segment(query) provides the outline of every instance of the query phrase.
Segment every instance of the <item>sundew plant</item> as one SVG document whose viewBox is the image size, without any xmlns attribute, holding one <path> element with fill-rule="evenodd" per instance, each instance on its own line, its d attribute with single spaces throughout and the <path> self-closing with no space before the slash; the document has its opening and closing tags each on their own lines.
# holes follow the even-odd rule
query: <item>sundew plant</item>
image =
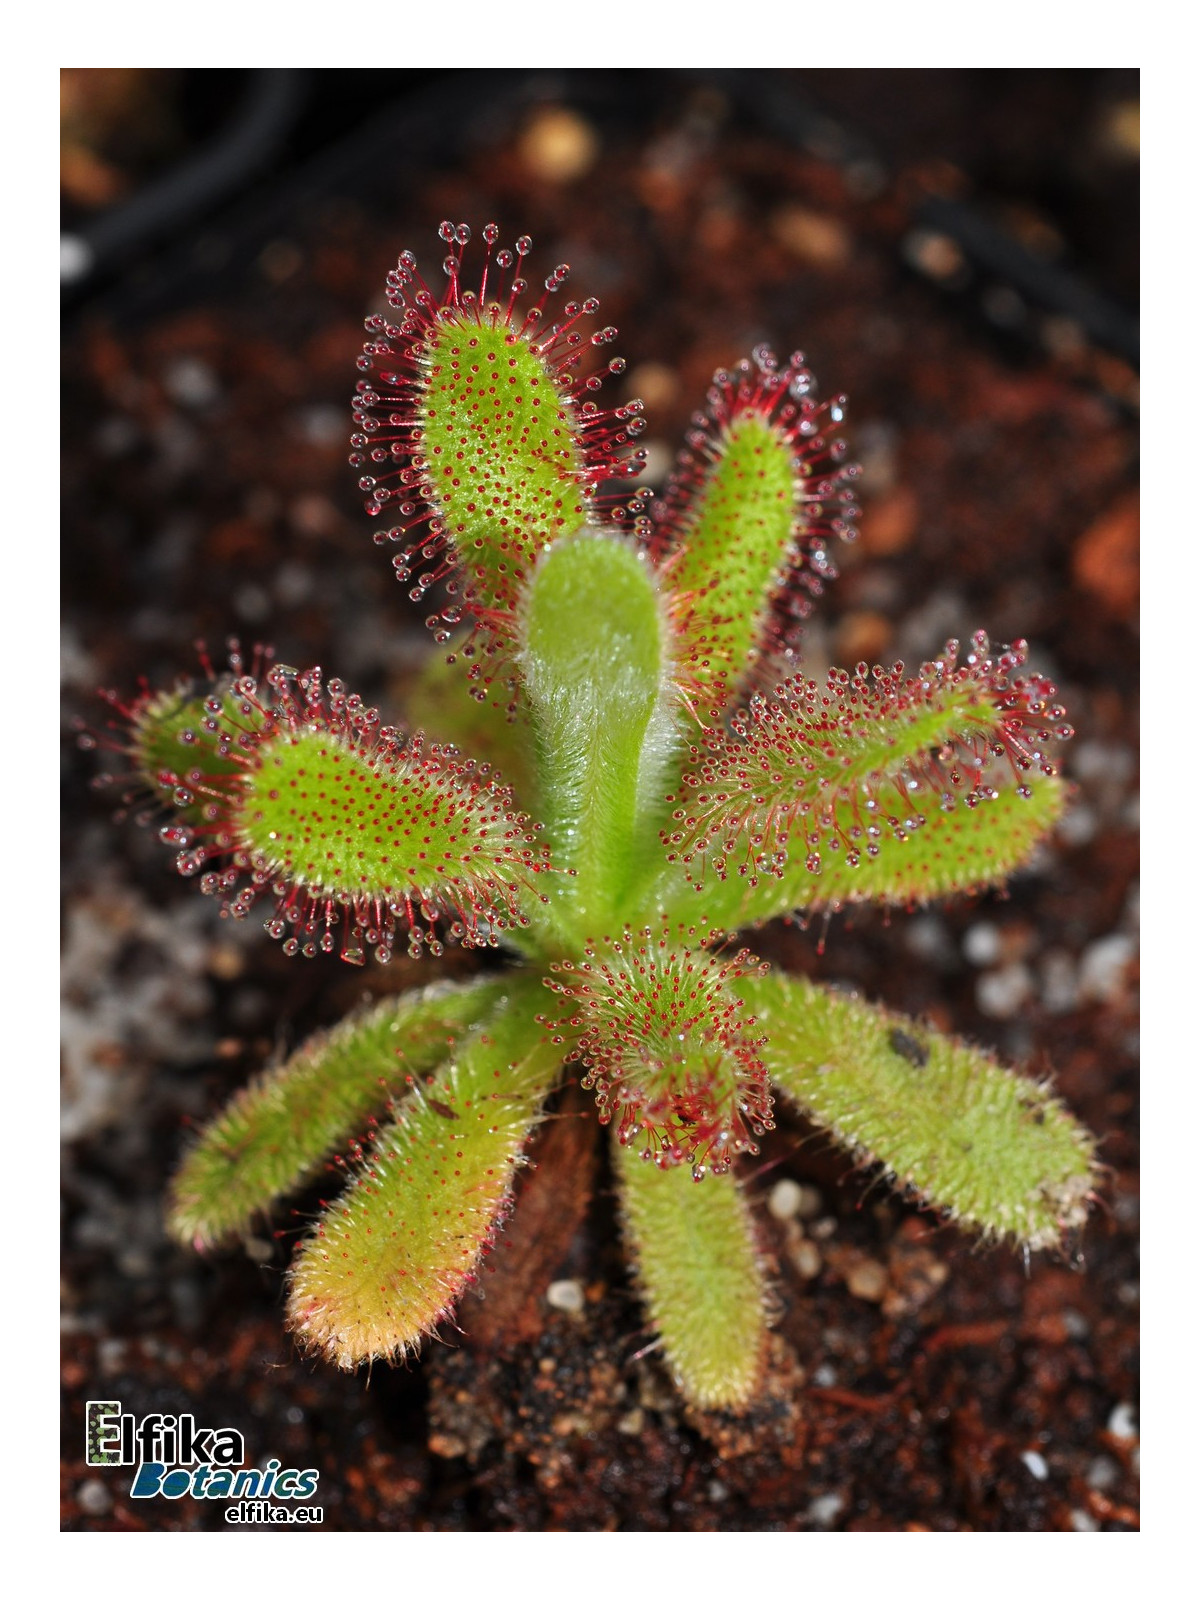
<svg viewBox="0 0 1200 1600">
<path fill-rule="evenodd" d="M 350 456 L 399 578 L 414 597 L 436 590 L 435 650 L 414 704 L 438 707 L 436 727 L 386 722 L 336 677 L 275 663 L 269 649 L 123 707 L 121 743 L 140 777 L 172 810 L 161 835 L 226 916 L 261 914 L 286 951 L 359 963 L 436 956 L 449 943 L 506 953 L 472 982 L 432 984 L 368 1005 L 244 1087 L 192 1145 L 173 1184 L 170 1230 L 200 1250 L 226 1243 L 334 1164 L 349 1172 L 344 1194 L 324 1208 L 290 1264 L 287 1320 L 301 1346 L 345 1368 L 411 1356 L 474 1282 L 504 1220 L 528 1142 L 560 1084 L 581 1080 L 607 1129 L 630 1265 L 667 1365 L 697 1408 L 746 1409 L 763 1375 L 771 1288 L 744 1182 L 779 1107 L 794 1109 L 917 1202 L 990 1241 L 1052 1249 L 1084 1221 L 1095 1174 L 1094 1144 L 1049 1087 L 911 1019 L 767 967 L 739 945 L 739 933 L 774 918 L 829 913 L 860 903 L 902 908 L 1003 883 L 1049 833 L 1065 802 L 1053 751 L 1069 733 L 1052 684 L 1025 669 L 1025 646 L 950 641 L 935 661 L 806 676 L 798 628 L 833 570 L 828 541 L 850 536 L 856 508 L 839 432 L 845 401 L 819 402 L 801 355 L 779 363 L 766 348 L 715 377 L 664 495 L 655 500 L 622 487 L 639 469 L 640 402 L 606 408 L 600 396 L 613 328 L 592 330 L 596 301 L 559 303 L 568 268 L 556 267 L 531 305 L 524 273 L 530 240 L 501 250 L 492 224 L 470 281 L 464 263 L 469 229 L 443 224 L 445 288 L 435 294 L 406 252 L 388 278 L 389 313 L 367 318 Z"/>
</svg>

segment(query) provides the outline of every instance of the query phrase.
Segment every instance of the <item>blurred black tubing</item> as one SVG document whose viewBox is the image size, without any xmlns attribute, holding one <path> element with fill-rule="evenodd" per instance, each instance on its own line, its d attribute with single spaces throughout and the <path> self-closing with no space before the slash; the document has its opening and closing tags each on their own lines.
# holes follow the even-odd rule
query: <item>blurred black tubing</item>
<svg viewBox="0 0 1200 1600">
<path fill-rule="evenodd" d="M 76 271 L 63 283 L 64 299 L 75 310 L 97 289 L 106 269 L 145 249 L 157 239 L 243 189 L 283 143 L 308 98 L 309 75 L 304 69 L 257 69 L 232 126 L 211 148 L 71 236 L 78 247 Z M 1072 318 L 1092 341 L 1139 366 L 1139 319 L 1077 276 L 1039 258 L 971 204 L 932 195 L 919 206 L 914 221 L 955 241 L 975 268 L 1016 290 L 1030 307 Z M 260 225 L 266 213 L 287 214 L 300 194 L 344 183 L 361 162 L 364 145 L 401 151 L 410 164 L 416 151 L 429 160 L 431 145 L 459 150 L 463 132 L 456 122 L 450 140 L 441 122 L 445 106 L 455 102 L 455 76 L 444 74 L 434 87 L 397 97 L 375 120 L 355 128 L 289 174 L 278 195 L 257 199 L 253 215 Z M 827 114 L 795 85 L 778 82 L 773 74 L 741 69 L 676 69 L 665 76 L 724 89 L 736 111 L 794 146 L 838 163 L 868 162 L 886 176 L 889 168 L 867 137 Z M 529 73 L 518 70 L 487 75 L 487 96 L 471 74 L 460 75 L 479 115 L 502 104 L 519 105 L 532 82 Z M 565 74 L 564 99 L 592 101 L 593 76 L 572 72 Z"/>
<path fill-rule="evenodd" d="M 931 231 L 942 234 L 955 241 L 973 266 L 1015 288 L 1031 306 L 1072 319 L 1093 342 L 1119 355 L 1137 370 L 1140 360 L 1140 321 L 1073 274 L 1035 256 L 1009 234 L 969 205 L 946 197 L 931 196 L 920 204 L 914 220 Z"/>
<path fill-rule="evenodd" d="M 89 282 L 151 246 L 159 237 L 202 215 L 217 203 L 241 189 L 278 151 L 296 120 L 304 100 L 306 74 L 300 69 L 256 69 L 228 128 L 204 150 L 134 195 L 130 200 L 103 213 L 93 221 L 63 237 L 72 240 L 77 268 L 61 287 L 72 296 L 86 291 Z"/>
<path fill-rule="evenodd" d="M 918 225 L 953 239 L 973 267 L 1016 290 L 1028 305 L 1043 312 L 1065 316 L 1076 322 L 1091 341 L 1125 359 L 1136 370 L 1140 363 L 1140 319 L 1090 286 L 1084 279 L 1035 255 L 975 206 L 943 196 L 930 196 L 918 206 L 914 219 Z M 865 161 L 887 174 L 889 166 L 865 136 L 825 113 L 816 101 L 761 70 L 724 69 L 705 73 L 685 71 L 679 75 L 724 88 L 738 108 L 799 149 L 843 165 Z"/>
</svg>

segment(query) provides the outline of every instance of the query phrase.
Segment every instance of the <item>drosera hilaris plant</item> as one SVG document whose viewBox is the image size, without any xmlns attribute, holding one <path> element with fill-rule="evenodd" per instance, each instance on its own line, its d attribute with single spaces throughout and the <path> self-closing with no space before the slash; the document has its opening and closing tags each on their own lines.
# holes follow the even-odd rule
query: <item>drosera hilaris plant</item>
<svg viewBox="0 0 1200 1600">
<path fill-rule="evenodd" d="M 415 697 L 414 727 L 387 724 L 338 680 L 257 657 L 122 707 L 120 746 L 171 814 L 162 831 L 180 866 L 234 918 L 265 906 L 268 930 L 290 952 L 360 963 L 439 954 L 447 943 L 506 950 L 511 965 L 462 984 L 435 983 L 364 1008 L 250 1083 L 196 1139 L 173 1182 L 169 1223 L 176 1238 L 203 1250 L 231 1240 L 337 1160 L 351 1176 L 293 1256 L 287 1317 L 300 1344 L 345 1368 L 408 1357 L 450 1316 L 501 1229 L 527 1142 L 563 1081 L 581 1079 L 608 1129 L 630 1265 L 674 1380 L 697 1408 L 745 1410 L 763 1380 L 770 1286 L 743 1180 L 779 1105 L 796 1109 L 917 1201 L 990 1241 L 1051 1250 L 1084 1222 L 1096 1174 L 1094 1142 L 1051 1091 L 971 1045 L 857 998 L 769 970 L 738 945 L 739 932 L 773 918 L 867 904 L 903 908 L 1004 883 L 1055 825 L 1065 790 L 1050 754 L 1069 731 L 1051 683 L 1025 671 L 1024 644 L 994 649 L 981 633 L 924 664 L 806 676 L 797 629 L 834 570 L 828 543 L 851 533 L 856 507 L 839 433 L 844 401 L 819 402 L 801 356 L 779 364 L 765 348 L 716 378 L 662 498 L 622 489 L 639 468 L 640 404 L 605 408 L 600 397 L 610 328 L 589 333 L 597 302 L 557 304 L 568 270 L 557 267 L 532 305 L 523 275 L 531 241 L 501 250 L 492 224 L 473 283 L 463 267 L 469 229 L 444 223 L 446 287 L 436 295 L 406 252 L 388 278 L 389 313 L 367 318 L 351 458 L 399 577 L 416 598 L 439 585 L 438 643 Z"/>
</svg>

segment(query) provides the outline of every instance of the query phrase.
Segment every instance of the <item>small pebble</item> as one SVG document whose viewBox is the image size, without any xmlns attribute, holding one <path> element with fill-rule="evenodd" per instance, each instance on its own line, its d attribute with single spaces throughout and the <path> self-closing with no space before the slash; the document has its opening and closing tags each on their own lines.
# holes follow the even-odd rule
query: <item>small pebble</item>
<svg viewBox="0 0 1200 1600">
<path fill-rule="evenodd" d="M 1079 987 L 1075 960 L 1067 950 L 1053 949 L 1046 952 L 1040 964 L 1042 1003 L 1051 1014 L 1064 1014 L 1074 1009 L 1078 1001 Z"/>
<path fill-rule="evenodd" d="M 1129 1402 L 1121 1402 L 1111 1411 L 1106 1424 L 1107 1431 L 1119 1439 L 1130 1440 L 1138 1437 L 1137 1413 L 1133 1404 Z"/>
<path fill-rule="evenodd" d="M 824 1198 L 821 1190 L 813 1185 L 805 1184 L 799 1184 L 799 1202 L 796 1214 L 801 1220 L 808 1221 L 819 1217 L 824 1209 Z"/>
<path fill-rule="evenodd" d="M 565 1279 L 552 1282 L 546 1293 L 547 1303 L 555 1309 L 571 1314 L 576 1315 L 583 1311 L 585 1303 L 584 1288 L 577 1279 Z"/>
<path fill-rule="evenodd" d="M 665 410 L 675 402 L 680 386 L 678 373 L 675 368 L 659 362 L 646 362 L 638 365 L 628 375 L 625 385 L 628 394 L 641 399 L 650 413 Z"/>
<path fill-rule="evenodd" d="M 823 1362 L 814 1370 L 811 1381 L 815 1387 L 828 1388 L 835 1386 L 837 1382 L 836 1370 L 829 1362 Z"/>
<path fill-rule="evenodd" d="M 1103 152 L 1121 161 L 1136 162 L 1140 155 L 1140 103 L 1136 98 L 1114 102 L 1104 108 L 1098 128 L 1097 142 Z"/>
<path fill-rule="evenodd" d="M 778 1220 L 783 1221 L 798 1215 L 802 1191 L 800 1185 L 793 1180 L 784 1178 L 778 1181 L 771 1189 L 767 1204 L 769 1213 Z"/>
<path fill-rule="evenodd" d="M 233 609 L 240 620 L 249 623 L 256 623 L 264 620 L 270 615 L 272 608 L 270 596 L 261 585 L 247 582 L 239 585 L 232 596 Z"/>
<path fill-rule="evenodd" d="M 1128 934 L 1113 934 L 1092 944 L 1083 952 L 1079 967 L 1079 989 L 1082 998 L 1103 1001 L 1114 1001 L 1120 998 L 1124 987 L 1125 969 L 1136 953 L 1136 941 Z"/>
<path fill-rule="evenodd" d="M 1087 339 L 1084 330 L 1076 319 L 1062 315 L 1043 317 L 1041 324 L 1042 343 L 1050 355 L 1060 360 L 1070 362 L 1083 356 L 1087 350 Z"/>
<path fill-rule="evenodd" d="M 112 1507 L 112 1497 L 110 1491 L 100 1480 L 92 1479 L 82 1484 L 77 1492 L 77 1500 L 82 1510 L 89 1515 L 102 1515 Z"/>
<path fill-rule="evenodd" d="M 863 609 L 851 612 L 843 617 L 837 628 L 835 636 L 835 651 L 838 658 L 844 665 L 881 660 L 887 656 L 892 635 L 892 626 L 889 620 L 878 612 Z"/>
<path fill-rule="evenodd" d="M 222 981 L 231 982 L 240 977 L 245 969 L 246 961 L 242 950 L 234 944 L 222 942 L 215 945 L 207 957 L 207 968 L 212 976 Z"/>
<path fill-rule="evenodd" d="M 942 649 L 947 639 L 969 637 L 972 625 L 970 607 L 966 599 L 954 589 L 934 588 L 915 610 L 907 611 L 899 632 L 896 651 L 901 659 L 928 659 Z"/>
<path fill-rule="evenodd" d="M 890 422 L 867 419 L 856 427 L 856 454 L 861 470 L 861 483 L 866 496 L 882 496 L 894 487 L 897 479 L 899 432 Z"/>
<path fill-rule="evenodd" d="M 616 1425 L 617 1432 L 627 1436 L 636 1437 L 642 1433 L 645 1420 L 645 1411 L 640 1407 L 635 1407 L 619 1419 Z"/>
<path fill-rule="evenodd" d="M 98 454 L 111 459 L 127 455 L 136 447 L 140 438 L 139 429 L 132 419 L 120 413 L 114 413 L 104 418 L 95 431 L 94 444 Z"/>
<path fill-rule="evenodd" d="M 644 445 L 646 456 L 646 462 L 638 481 L 647 483 L 653 487 L 661 486 L 668 478 L 674 465 L 674 454 L 669 446 L 658 440 L 649 440 Z"/>
<path fill-rule="evenodd" d="M 298 563 L 285 561 L 276 571 L 273 583 L 274 594 L 280 604 L 289 608 L 295 608 L 307 602 L 313 594 L 314 574 Z"/>
<path fill-rule="evenodd" d="M 998 1018 L 1008 1018 L 1014 1016 L 1036 991 L 1033 979 L 1025 963 L 1013 963 L 980 976 L 976 986 L 976 1002 L 985 1015 Z"/>
<path fill-rule="evenodd" d="M 836 217 L 795 204 L 781 206 L 772 216 L 770 226 L 775 239 L 793 256 L 813 266 L 834 268 L 844 266 L 851 254 L 852 242 L 848 231 Z"/>
<path fill-rule="evenodd" d="M 1073 1531 L 1084 1532 L 1098 1532 L 1099 1524 L 1089 1513 L 1081 1509 L 1076 1508 L 1071 1510 L 1069 1518 Z"/>
<path fill-rule="evenodd" d="M 1108 785 L 1120 787 L 1127 783 L 1133 775 L 1135 760 L 1133 752 L 1124 745 L 1089 739 L 1074 748 L 1071 755 L 1071 773 L 1077 780 L 1090 785 Z"/>
<path fill-rule="evenodd" d="M 520 141 L 520 154 L 525 164 L 536 177 L 552 183 L 565 183 L 582 176 L 594 164 L 600 151 L 600 141 L 592 127 L 578 114 L 563 107 L 547 106 L 537 113 L 526 129 Z"/>
<path fill-rule="evenodd" d="M 207 364 L 195 358 L 186 357 L 172 363 L 164 375 L 164 385 L 169 395 L 181 405 L 189 407 L 201 407 L 209 404 L 220 395 L 220 386 L 216 375 Z"/>
<path fill-rule="evenodd" d="M 905 929 L 904 940 L 910 952 L 919 959 L 943 970 L 951 969 L 959 963 L 952 938 L 942 919 L 934 913 L 914 917 Z"/>
<path fill-rule="evenodd" d="M 589 1418 L 582 1411 L 571 1411 L 562 1413 L 555 1417 L 551 1425 L 551 1431 L 556 1437 L 565 1438 L 573 1434 L 584 1434 L 588 1432 L 591 1426 Z"/>
<path fill-rule="evenodd" d="M 1092 808 L 1084 804 L 1076 804 L 1068 810 L 1057 825 L 1056 832 L 1059 839 L 1070 848 L 1077 848 L 1087 844 L 1095 837 L 1099 827 L 1099 821 Z"/>
<path fill-rule="evenodd" d="M 155 1263 L 150 1253 L 135 1246 L 120 1252 L 117 1257 L 117 1266 L 122 1275 L 127 1278 L 142 1279 L 152 1276 L 155 1270 Z"/>
<path fill-rule="evenodd" d="M 855 1263 L 850 1269 L 845 1278 L 847 1288 L 854 1297 L 869 1302 L 878 1302 L 882 1300 L 886 1291 L 888 1280 L 886 1270 L 882 1263 L 869 1258 Z"/>
<path fill-rule="evenodd" d="M 1110 1456 L 1102 1455 L 1096 1457 L 1090 1464 L 1086 1473 L 1085 1480 L 1089 1488 L 1103 1492 L 1111 1491 L 1118 1483 L 1122 1474 L 1118 1465 Z"/>
<path fill-rule="evenodd" d="M 1044 1457 L 1038 1452 L 1030 1450 L 1022 1453 L 1021 1459 L 1032 1476 L 1039 1481 L 1045 1481 L 1049 1475 L 1048 1465 Z"/>
<path fill-rule="evenodd" d="M 428 1444 L 430 1452 L 444 1459 L 456 1459 L 466 1455 L 469 1447 L 466 1441 L 452 1433 L 435 1432 L 430 1433 Z"/>
<path fill-rule="evenodd" d="M 119 1338 L 110 1338 L 99 1341 L 97 1348 L 97 1359 L 100 1373 L 105 1376 L 110 1376 L 124 1371 L 127 1351 L 127 1341 Z"/>
<path fill-rule="evenodd" d="M 345 429 L 344 418 L 341 409 L 327 404 L 316 404 L 305 408 L 297 414 L 297 425 L 304 438 L 312 445 L 327 448 L 341 443 Z M 301 496 L 301 501 L 321 501 L 321 496 Z"/>
<path fill-rule="evenodd" d="M 798 1274 L 806 1280 L 813 1280 L 821 1274 L 823 1263 L 819 1248 L 812 1240 L 802 1239 L 789 1252 L 790 1259 Z"/>
<path fill-rule="evenodd" d="M 902 245 L 903 254 L 909 264 L 924 275 L 940 282 L 949 283 L 963 280 L 966 269 L 965 259 L 959 246 L 949 236 L 926 230 L 912 230 L 904 239 Z"/>
<path fill-rule="evenodd" d="M 809 1504 L 807 1515 L 811 1524 L 819 1528 L 830 1528 L 844 1508 L 844 1496 L 839 1492 L 834 1491 L 817 1497 Z"/>
<path fill-rule="evenodd" d="M 962 941 L 963 953 L 972 964 L 978 966 L 990 966 L 998 959 L 1002 948 L 1002 941 L 1000 931 L 994 924 L 986 922 L 977 922 L 968 930 Z"/>
<path fill-rule="evenodd" d="M 920 524 L 920 504 L 914 491 L 908 485 L 899 484 L 872 505 L 865 519 L 862 538 L 864 546 L 872 555 L 887 556 L 899 554 L 911 545 Z"/>
<path fill-rule="evenodd" d="M 88 275 L 94 263 L 94 252 L 91 246 L 80 236 L 64 233 L 60 238 L 60 279 L 63 284 L 75 283 Z"/>
</svg>

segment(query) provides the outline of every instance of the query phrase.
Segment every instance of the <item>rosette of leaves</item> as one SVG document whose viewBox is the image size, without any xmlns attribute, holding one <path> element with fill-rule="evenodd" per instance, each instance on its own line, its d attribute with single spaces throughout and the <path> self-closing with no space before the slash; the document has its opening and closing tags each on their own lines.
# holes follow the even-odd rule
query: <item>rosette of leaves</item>
<svg viewBox="0 0 1200 1600">
<path fill-rule="evenodd" d="M 290 1266 L 288 1320 L 301 1344 L 345 1368 L 411 1355 L 473 1281 L 503 1222 L 524 1150 L 557 1085 L 581 1078 L 608 1128 L 631 1266 L 671 1372 L 693 1404 L 744 1409 L 760 1384 L 769 1316 L 767 1276 L 743 1182 L 778 1103 L 795 1108 L 918 1201 L 989 1239 L 1045 1249 L 1083 1222 L 1095 1172 L 1093 1142 L 1050 1090 L 967 1044 L 838 992 L 768 970 L 735 945 L 739 929 L 863 901 L 902 908 L 1004 882 L 1046 835 L 1063 809 L 1064 786 L 1048 754 L 1067 730 L 1051 684 L 1023 672 L 1024 646 L 993 650 L 982 635 L 907 674 L 899 667 L 805 676 L 796 629 L 833 570 L 827 542 L 849 534 L 856 508 L 838 434 L 845 402 L 818 403 L 801 356 L 778 364 L 765 349 L 715 379 L 668 490 L 658 502 L 614 493 L 639 467 L 640 405 L 602 406 L 594 300 L 558 306 L 565 266 L 526 309 L 528 239 L 500 251 L 491 225 L 477 288 L 463 277 L 467 228 L 443 225 L 445 288 L 435 295 L 406 253 L 388 279 L 389 313 L 368 318 L 351 458 L 400 578 L 415 596 L 442 584 L 438 653 L 417 692 L 412 726 L 387 726 L 339 681 L 258 660 L 128 706 L 126 745 L 143 780 L 175 807 L 164 833 L 183 870 L 239 917 L 264 904 L 269 932 L 294 953 L 338 952 L 349 962 L 437 953 L 448 941 L 507 950 L 512 965 L 465 985 L 434 984 L 366 1008 L 246 1086 L 193 1144 L 173 1185 L 170 1228 L 200 1249 L 226 1242 L 335 1161 L 349 1171 L 344 1195 L 324 1209 Z"/>
</svg>

